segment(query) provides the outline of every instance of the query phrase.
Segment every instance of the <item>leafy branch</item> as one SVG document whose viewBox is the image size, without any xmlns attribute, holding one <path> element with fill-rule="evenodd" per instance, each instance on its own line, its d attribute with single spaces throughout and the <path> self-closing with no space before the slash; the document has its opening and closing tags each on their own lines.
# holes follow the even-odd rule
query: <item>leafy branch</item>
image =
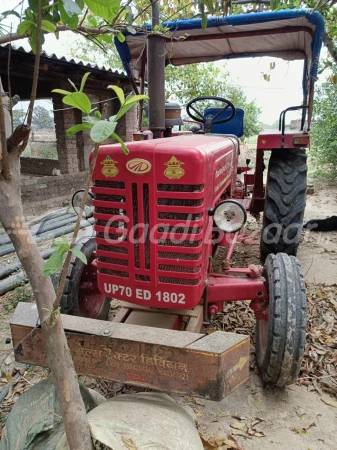
<svg viewBox="0 0 337 450">
<path fill-rule="evenodd" d="M 79 249 L 75 247 L 71 248 L 69 243 L 66 237 L 62 236 L 60 240 L 53 242 L 51 246 L 52 248 L 56 248 L 56 250 L 49 258 L 44 265 L 43 272 L 44 276 L 49 276 L 57 272 L 57 271 L 61 266 L 63 262 L 64 255 L 69 252 L 70 252 L 80 259 L 84 264 L 87 264 L 87 260 L 84 254 Z"/>
<path fill-rule="evenodd" d="M 50 323 L 52 327 L 55 325 L 56 321 L 56 317 L 57 315 L 60 311 L 60 307 L 59 307 L 55 309 L 41 308 L 45 311 L 50 313 Z"/>
<path fill-rule="evenodd" d="M 90 130 L 90 136 L 94 143 L 101 143 L 110 137 L 113 137 L 117 142 L 121 144 L 124 153 L 128 154 L 129 152 L 123 141 L 115 132 L 118 121 L 123 115 L 139 101 L 148 98 L 146 95 L 139 95 L 129 94 L 126 98 L 122 89 L 117 86 L 111 85 L 107 87 L 113 90 L 116 94 L 120 102 L 120 108 L 117 114 L 112 116 L 107 120 L 104 119 L 99 111 L 92 107 L 89 97 L 83 92 L 86 80 L 91 73 L 86 73 L 83 77 L 79 91 L 74 84 L 69 80 L 74 90 L 74 92 L 67 91 L 62 89 L 55 89 L 52 92 L 64 95 L 62 100 L 64 104 L 75 107 L 87 115 L 83 118 L 83 123 L 75 125 L 67 130 L 67 135 L 72 136 L 76 133 L 85 130 Z M 95 115 L 90 115 L 93 111 Z"/>
<path fill-rule="evenodd" d="M 95 166 L 99 147 L 101 143 L 110 137 L 112 137 L 120 144 L 124 154 L 130 153 L 124 142 L 115 132 L 119 119 L 131 108 L 140 101 L 149 98 L 145 95 L 139 95 L 129 94 L 126 98 L 123 91 L 120 87 L 112 85 L 107 87 L 114 91 L 120 103 L 120 108 L 116 115 L 106 118 L 107 114 L 107 103 L 104 104 L 102 115 L 96 108 L 93 108 L 89 98 L 84 92 L 85 84 L 90 73 L 86 73 L 81 80 L 80 88 L 78 89 L 73 82 L 69 81 L 74 90 L 73 92 L 60 89 L 56 89 L 51 92 L 59 93 L 64 96 L 62 100 L 64 104 L 69 105 L 77 109 L 86 114 L 83 118 L 83 123 L 75 125 L 67 130 L 68 137 L 78 132 L 85 130 L 90 130 L 90 136 L 95 145 L 80 209 L 71 243 L 64 237 L 59 241 L 53 242 L 52 247 L 58 248 L 46 262 L 44 266 L 43 275 L 48 276 L 57 272 L 62 265 L 65 253 L 67 254 L 61 274 L 60 281 L 53 308 L 56 311 L 59 307 L 63 292 L 71 256 L 74 255 L 80 259 L 85 265 L 87 262 L 85 256 L 79 249 L 75 247 L 78 233 L 86 202 L 91 182 L 93 170 Z"/>
</svg>

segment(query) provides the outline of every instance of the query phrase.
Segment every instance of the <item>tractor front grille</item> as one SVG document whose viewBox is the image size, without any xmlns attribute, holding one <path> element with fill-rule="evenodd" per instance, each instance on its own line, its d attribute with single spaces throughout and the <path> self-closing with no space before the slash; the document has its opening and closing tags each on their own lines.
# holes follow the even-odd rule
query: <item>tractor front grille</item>
<svg viewBox="0 0 337 450">
<path fill-rule="evenodd" d="M 169 252 L 159 251 L 158 254 L 158 258 L 174 259 L 178 261 L 183 260 L 198 260 L 201 256 L 203 254 L 199 253 L 191 254 L 187 253 Z"/>
<path fill-rule="evenodd" d="M 112 245 L 104 245 L 98 244 L 97 246 L 97 250 L 101 251 L 118 253 L 125 254 L 129 253 L 128 252 L 128 249 L 123 247 L 120 247 Z"/>
<path fill-rule="evenodd" d="M 157 186 L 157 190 L 161 192 L 163 191 L 166 192 L 200 192 L 203 190 L 204 186 L 203 184 L 197 185 L 174 184 L 158 184 Z"/>
<path fill-rule="evenodd" d="M 164 246 L 183 247 L 196 247 L 200 246 L 202 241 L 200 240 L 194 241 L 196 240 L 190 239 L 182 240 L 176 239 L 172 238 L 174 239 L 159 239 L 158 244 Z"/>
<path fill-rule="evenodd" d="M 124 278 L 129 278 L 129 273 L 125 271 L 121 271 L 104 268 L 100 268 L 99 271 L 100 273 L 110 275 L 119 277 Z"/>
<path fill-rule="evenodd" d="M 158 279 L 161 283 L 174 284 L 180 285 L 195 286 L 200 283 L 201 278 L 195 279 L 190 279 L 186 278 L 184 279 L 180 278 L 168 277 L 164 277 L 160 276 Z"/>
<path fill-rule="evenodd" d="M 181 199 L 163 198 L 159 198 L 157 202 L 158 205 L 175 206 L 180 206 L 178 207 L 187 206 L 185 207 L 192 206 L 198 206 L 202 205 L 203 199 L 192 200 L 190 199 Z"/>
<path fill-rule="evenodd" d="M 128 261 L 123 259 L 113 258 L 99 256 L 98 259 L 98 261 L 113 264 L 124 266 L 128 266 Z"/>
<path fill-rule="evenodd" d="M 115 189 L 125 189 L 125 183 L 123 182 L 110 181 L 102 180 L 96 180 L 94 185 L 96 186 L 94 187 L 99 187 Z"/>
<path fill-rule="evenodd" d="M 191 214 L 175 212 L 174 213 L 168 212 L 159 212 L 157 218 L 163 220 L 198 220 L 202 218 L 203 217 L 203 213 L 201 212 L 196 214 L 190 213 Z"/>
<path fill-rule="evenodd" d="M 97 259 L 100 273 L 122 278 L 126 278 L 130 281 L 148 283 L 159 281 L 159 283 L 195 286 L 200 283 L 202 267 L 202 240 L 204 223 L 203 208 L 204 210 L 203 184 L 192 185 L 180 184 L 159 184 L 153 186 L 136 177 L 130 182 L 120 182 L 101 180 L 96 180 L 92 189 L 95 196 L 94 204 L 95 208 L 97 247 Z"/>
<path fill-rule="evenodd" d="M 159 235 L 157 256 L 161 259 L 157 267 L 160 272 L 158 280 L 162 283 L 192 286 L 199 284 L 201 277 L 196 275 L 201 273 L 202 241 L 201 237 L 203 230 L 203 193 L 204 185 L 168 184 L 157 184 L 158 195 L 157 202 L 158 211 L 157 218 L 159 223 L 158 228 Z M 177 273 L 186 275 L 182 278 L 178 278 Z M 172 197 L 172 193 L 177 193 L 176 198 Z M 166 192 L 171 194 L 166 196 Z M 161 273 L 165 271 L 165 275 Z"/>
</svg>

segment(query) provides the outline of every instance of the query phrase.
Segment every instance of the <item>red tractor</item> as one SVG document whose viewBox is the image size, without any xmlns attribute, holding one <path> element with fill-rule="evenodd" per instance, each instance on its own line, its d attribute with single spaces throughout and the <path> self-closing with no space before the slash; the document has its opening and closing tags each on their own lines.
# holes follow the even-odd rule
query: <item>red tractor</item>
<svg viewBox="0 0 337 450">
<path fill-rule="evenodd" d="M 130 154 L 126 157 L 118 144 L 101 146 L 94 171 L 92 187 L 96 236 L 81 246 L 89 261 L 88 267 L 76 258 L 72 262 L 62 303 L 63 313 L 107 320 L 111 298 L 124 301 L 129 310 L 120 321 L 125 321 L 132 310 L 138 307 L 149 316 L 155 311 L 190 311 L 201 305 L 202 314 L 194 331 L 200 332 L 202 324 L 208 322 L 210 316 L 221 310 L 224 302 L 249 300 L 256 317 L 256 349 L 258 366 L 264 381 L 277 386 L 283 386 L 294 382 L 299 373 L 306 340 L 306 293 L 300 265 L 296 257 L 305 206 L 306 184 L 306 150 L 309 146 L 309 129 L 312 112 L 314 87 L 324 27 L 322 18 L 318 13 L 307 10 L 284 10 L 276 12 L 209 18 L 206 29 L 202 29 L 200 18 L 165 24 L 173 33 L 174 38 L 143 33 L 127 34 L 124 43 L 117 42 L 119 52 L 135 89 L 134 78 L 148 79 L 150 101 L 149 110 L 150 126 L 155 138 L 127 143 Z M 258 138 L 255 171 L 239 166 L 240 142 L 244 125 L 244 112 L 224 98 L 205 98 L 221 102 L 222 106 L 201 111 L 197 103 L 204 98 L 191 99 L 186 108 L 192 120 L 204 124 L 201 132 L 188 136 L 160 138 L 165 131 L 163 70 L 165 63 L 184 64 L 229 58 L 266 55 L 280 57 L 286 60 L 304 59 L 303 105 L 289 108 L 281 113 L 279 132 L 261 133 Z M 256 216 L 263 211 L 263 227 L 261 239 L 261 258 L 265 260 L 263 270 L 251 264 L 246 268 L 231 268 L 231 259 L 235 243 L 242 238 L 248 212 Z M 302 111 L 302 126 L 299 131 L 285 131 L 286 112 L 296 109 Z M 220 247 L 227 247 L 227 254 L 222 266 L 222 273 L 213 273 L 212 260 Z M 271 150 L 266 187 L 263 183 L 264 155 L 265 150 Z M 178 317 L 168 326 L 183 333 L 185 322 Z M 243 183 L 237 183 L 237 174 L 244 174 Z"/>
</svg>

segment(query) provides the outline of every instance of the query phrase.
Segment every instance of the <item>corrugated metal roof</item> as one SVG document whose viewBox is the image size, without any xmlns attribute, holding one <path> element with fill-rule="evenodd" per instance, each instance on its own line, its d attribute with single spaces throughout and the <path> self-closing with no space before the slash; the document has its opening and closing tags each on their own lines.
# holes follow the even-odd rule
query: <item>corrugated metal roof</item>
<svg viewBox="0 0 337 450">
<path fill-rule="evenodd" d="M 114 69 L 103 66 L 105 65 L 100 66 L 96 64 L 94 65 L 84 62 L 79 59 L 70 58 L 70 59 L 65 56 L 58 57 L 55 53 L 49 54 L 45 51 L 42 51 L 41 56 L 52 60 L 65 62 L 70 64 L 74 64 L 85 67 L 91 69 L 98 70 L 111 73 L 111 74 L 116 75 L 123 77 L 127 77 L 126 72 L 122 70 Z M 12 51 L 25 52 L 23 53 L 34 55 L 31 50 L 27 50 L 21 46 L 16 47 L 15 45 L 11 44 L 2 44 L 0 47 L 7 48 L 11 45 Z"/>
</svg>

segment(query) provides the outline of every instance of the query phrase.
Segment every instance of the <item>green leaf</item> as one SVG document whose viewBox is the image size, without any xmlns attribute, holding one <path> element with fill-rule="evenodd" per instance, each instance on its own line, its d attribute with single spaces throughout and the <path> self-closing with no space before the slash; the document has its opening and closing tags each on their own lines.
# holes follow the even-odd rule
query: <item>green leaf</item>
<svg viewBox="0 0 337 450">
<path fill-rule="evenodd" d="M 212 14 L 214 13 L 213 0 L 203 0 L 203 3 L 207 6 L 208 10 L 209 13 Z"/>
<path fill-rule="evenodd" d="M 70 83 L 73 88 L 75 92 L 78 92 L 78 90 L 75 84 L 68 78 L 69 83 Z"/>
<path fill-rule="evenodd" d="M 65 247 L 68 252 L 69 248 L 69 244 L 67 238 L 64 236 L 62 236 L 60 240 L 54 241 L 51 245 L 52 248 L 59 248 L 63 246 Z"/>
<path fill-rule="evenodd" d="M 129 33 L 134 35 L 135 34 L 137 33 L 136 29 L 132 26 L 127 26 L 126 28 Z"/>
<path fill-rule="evenodd" d="M 60 14 L 58 10 L 59 9 L 55 7 L 53 10 L 52 15 L 52 19 L 53 23 L 57 24 L 58 23 L 60 22 L 61 18 Z"/>
<path fill-rule="evenodd" d="M 117 35 L 117 39 L 122 43 L 126 40 L 125 36 L 121 33 L 118 33 Z"/>
<path fill-rule="evenodd" d="M 335 85 L 336 83 L 337 85 L 337 74 L 335 74 L 333 75 L 328 78 L 329 82 Z"/>
<path fill-rule="evenodd" d="M 55 89 L 50 92 L 53 92 L 58 93 L 64 95 L 68 95 L 72 94 L 72 92 L 61 89 Z"/>
<path fill-rule="evenodd" d="M 81 10 L 83 10 L 84 6 L 84 1 L 82 0 L 75 0 L 76 4 L 78 5 Z"/>
<path fill-rule="evenodd" d="M 101 115 L 100 111 L 96 110 L 98 111 L 95 111 L 95 116 L 97 119 L 101 119 Z"/>
<path fill-rule="evenodd" d="M 82 111 L 88 115 L 90 113 L 91 105 L 90 101 L 86 94 L 85 94 L 81 92 L 75 92 L 68 95 L 66 96 L 62 99 L 63 103 L 76 108 Z"/>
<path fill-rule="evenodd" d="M 62 266 L 63 262 L 64 254 L 69 250 L 62 246 L 60 248 L 53 253 L 45 263 L 43 267 L 43 275 L 47 277 L 48 276 L 57 272 L 60 267 Z"/>
<path fill-rule="evenodd" d="M 91 126 L 86 124 L 78 124 L 74 126 L 73 126 L 67 130 L 66 134 L 71 137 L 72 136 L 76 133 L 80 131 L 86 130 L 90 130 L 91 128 Z"/>
<path fill-rule="evenodd" d="M 93 28 L 97 28 L 98 26 L 98 21 L 96 17 L 89 14 L 88 16 L 87 14 L 87 20 Z"/>
<path fill-rule="evenodd" d="M 82 13 L 82 9 L 77 5 L 77 3 L 71 0 L 60 0 L 63 6 L 64 10 L 69 17 L 71 17 L 75 15 L 77 16 L 81 14 Z"/>
<path fill-rule="evenodd" d="M 30 34 L 33 27 L 37 27 L 36 26 L 33 22 L 29 20 L 25 20 L 18 25 L 17 32 L 19 35 Z"/>
<path fill-rule="evenodd" d="M 35 27 L 31 29 L 31 34 L 29 37 L 29 42 L 31 47 L 34 54 L 36 53 L 37 39 L 37 28 Z M 43 34 L 41 31 L 41 47 L 42 47 L 45 41 L 45 39 Z"/>
<path fill-rule="evenodd" d="M 202 14 L 202 22 L 201 20 L 202 29 L 206 29 L 207 27 L 207 16 L 204 12 L 204 14 Z"/>
<path fill-rule="evenodd" d="M 87 265 L 87 259 L 83 252 L 78 249 L 79 248 L 74 247 L 70 249 L 71 252 L 86 265 Z"/>
<path fill-rule="evenodd" d="M 85 74 L 82 79 L 80 88 L 80 92 L 83 92 L 85 85 L 86 81 L 88 77 L 88 76 L 92 73 L 89 72 L 85 73 Z"/>
<path fill-rule="evenodd" d="M 2 17 L 4 17 L 4 18 L 10 15 L 14 15 L 18 18 L 21 19 L 21 17 L 19 13 L 13 10 L 8 10 L 6 11 L 5 11 L 1 13 Z"/>
<path fill-rule="evenodd" d="M 133 95 L 128 97 L 125 102 L 125 105 L 133 104 L 142 100 L 150 98 L 146 95 Z"/>
<path fill-rule="evenodd" d="M 146 95 L 135 95 L 128 97 L 128 98 L 124 103 L 120 110 L 119 111 L 116 116 L 116 121 L 117 121 L 130 109 L 134 106 L 134 104 L 143 99 L 148 99 L 148 96 Z"/>
<path fill-rule="evenodd" d="M 38 0 L 30 0 L 28 1 L 29 7 L 30 7 L 32 11 L 36 13 L 38 10 Z M 42 8 L 44 8 L 48 6 L 48 4 L 46 0 L 42 0 L 41 3 Z"/>
<path fill-rule="evenodd" d="M 129 153 L 129 151 L 124 142 L 116 133 L 112 133 L 112 137 L 122 146 L 123 153 L 126 155 L 130 154 Z"/>
<path fill-rule="evenodd" d="M 120 9 L 120 0 L 85 0 L 85 2 L 91 11 L 91 12 L 104 19 L 110 22 L 116 16 Z"/>
<path fill-rule="evenodd" d="M 112 135 L 117 125 L 117 122 L 110 122 L 101 120 L 101 121 L 96 122 L 96 123 L 91 130 L 90 135 L 91 139 L 96 143 L 101 143 Z"/>
<path fill-rule="evenodd" d="M 106 43 L 111 44 L 112 44 L 113 40 L 113 38 L 112 34 L 104 34 L 101 36 L 101 40 Z"/>
<path fill-rule="evenodd" d="M 109 84 L 108 89 L 112 89 L 116 94 L 120 102 L 121 106 L 124 104 L 125 100 L 124 92 L 123 91 L 120 87 L 114 85 L 110 85 Z"/>
<path fill-rule="evenodd" d="M 206 29 L 207 25 L 207 14 L 205 12 L 205 6 L 204 2 L 200 1 L 199 2 L 199 10 L 201 14 L 202 19 L 201 23 L 202 27 L 202 29 Z"/>
<path fill-rule="evenodd" d="M 83 120 L 83 123 L 91 124 L 93 125 L 98 121 L 101 119 L 96 117 L 90 116 L 85 116 L 87 117 L 83 117 L 82 122 Z"/>
<path fill-rule="evenodd" d="M 69 243 L 67 238 L 65 238 L 67 237 L 63 235 L 61 238 L 62 245 L 68 246 L 66 247 L 69 248 Z"/>
<path fill-rule="evenodd" d="M 69 16 L 65 10 L 63 3 L 59 3 L 59 11 L 62 21 L 64 24 L 70 26 L 68 27 L 75 30 L 78 24 L 78 15 L 75 14 L 71 16 Z"/>
<path fill-rule="evenodd" d="M 27 8 L 25 11 L 26 17 L 29 20 L 34 22 L 35 24 L 34 19 L 36 22 L 36 17 L 33 12 L 32 10 L 31 12 L 31 10 Z"/>
<path fill-rule="evenodd" d="M 41 29 L 47 32 L 55 32 L 56 30 L 56 26 L 52 23 L 46 20 L 42 20 L 41 23 Z"/>
<path fill-rule="evenodd" d="M 128 23 L 130 27 L 127 27 L 127 29 L 131 34 L 135 34 L 136 32 L 132 26 L 134 20 L 134 16 L 132 12 L 132 10 L 130 6 L 128 6 L 126 7 L 127 13 L 126 18 Z M 129 29 L 133 29 L 135 32 L 135 33 L 132 31 Z"/>
</svg>

